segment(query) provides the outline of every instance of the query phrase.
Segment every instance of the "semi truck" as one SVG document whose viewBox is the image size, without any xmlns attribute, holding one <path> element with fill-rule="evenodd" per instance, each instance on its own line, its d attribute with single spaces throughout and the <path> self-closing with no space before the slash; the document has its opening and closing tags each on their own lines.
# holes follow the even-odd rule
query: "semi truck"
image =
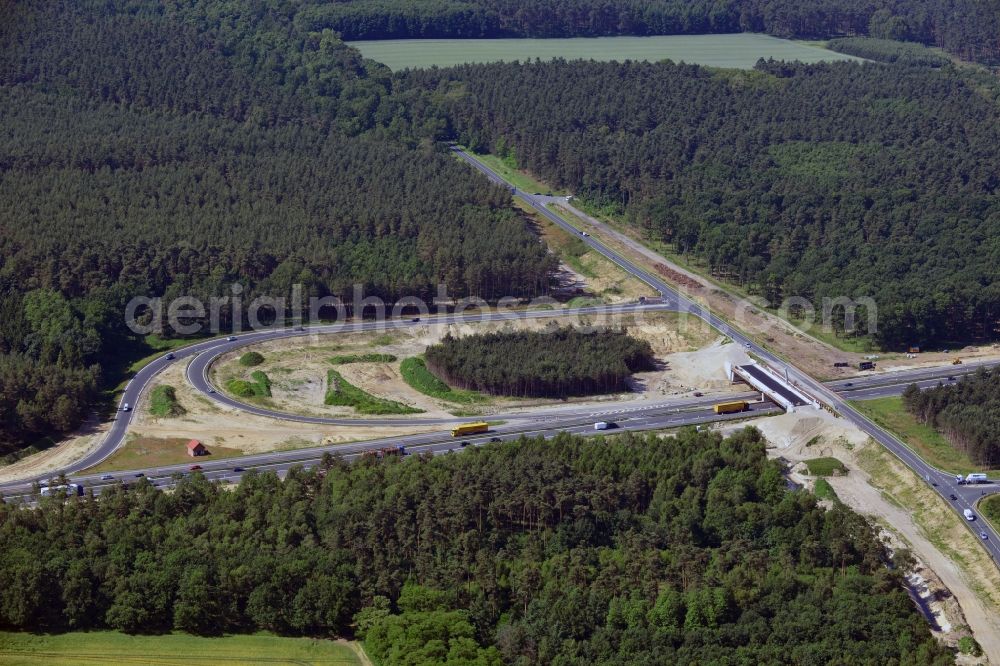
<svg viewBox="0 0 1000 666">
<path fill-rule="evenodd" d="M 965 481 L 967 484 L 988 483 L 989 481 L 988 476 L 984 473 L 971 473 L 966 476 Z"/>
<path fill-rule="evenodd" d="M 713 409 L 716 414 L 725 414 L 742 412 L 749 409 L 749 403 L 745 401 L 733 401 L 735 402 L 722 403 L 714 405 Z"/>
<path fill-rule="evenodd" d="M 477 422 L 460 425 L 454 428 L 451 431 L 453 437 L 457 437 L 485 433 L 489 431 L 489 425 L 485 422 Z"/>
<path fill-rule="evenodd" d="M 80 484 L 71 483 L 66 485 L 52 486 L 42 486 L 40 489 L 40 493 L 43 497 L 52 495 L 61 492 L 65 492 L 66 497 L 73 496 L 83 496 L 83 488 Z"/>
</svg>

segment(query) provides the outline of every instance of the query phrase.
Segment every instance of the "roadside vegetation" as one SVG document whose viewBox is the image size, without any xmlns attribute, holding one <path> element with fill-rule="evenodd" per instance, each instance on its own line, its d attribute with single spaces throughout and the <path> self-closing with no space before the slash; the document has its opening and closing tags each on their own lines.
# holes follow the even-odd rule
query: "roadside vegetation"
<svg viewBox="0 0 1000 666">
<path fill-rule="evenodd" d="M 307 638 L 290 638 L 264 633 L 207 638 L 177 632 L 154 636 L 138 636 L 108 631 L 90 631 L 59 634 L 36 634 L 0 632 L 0 661 L 9 666 L 77 666 L 88 663 L 112 663 L 124 666 L 145 666 L 149 664 L 183 664 L 187 666 L 217 666 L 221 664 L 252 663 L 299 664 L 303 666 L 360 666 L 362 662 L 348 644 Z"/>
<path fill-rule="evenodd" d="M 504 331 L 459 337 L 448 335 L 439 343 L 428 348 L 425 353 L 426 368 L 448 385 L 498 395 L 518 397 L 563 397 L 619 392 L 628 390 L 627 381 L 633 373 L 655 369 L 655 361 L 650 343 L 629 336 L 626 331 L 607 328 L 589 331 L 568 327 L 551 327 L 542 331 Z"/>
<path fill-rule="evenodd" d="M 190 465 L 197 464 L 197 459 L 188 455 L 186 447 L 189 439 L 172 437 L 167 438 L 157 437 L 147 437 L 137 434 L 128 437 L 123 446 L 102 463 L 88 470 L 90 472 L 110 472 L 186 464 Z M 207 460 L 214 460 L 237 457 L 245 455 L 243 451 L 218 445 L 206 445 L 208 455 Z M 128 483 L 134 483 L 140 479 L 122 477 Z"/>
<path fill-rule="evenodd" d="M 396 356 L 391 354 L 375 353 L 370 353 L 366 354 L 340 355 L 329 358 L 329 362 L 334 365 L 341 365 L 357 363 L 391 363 L 398 360 Z"/>
<path fill-rule="evenodd" d="M 489 397 L 474 391 L 454 389 L 433 374 L 427 368 L 423 357 L 411 357 L 404 360 L 400 366 L 401 375 L 406 384 L 421 393 L 431 397 L 459 404 L 474 404 L 488 401 Z"/>
<path fill-rule="evenodd" d="M 994 469 L 1000 466 L 1000 371 L 981 369 L 974 374 L 963 378 L 957 382 L 945 384 L 923 391 L 915 385 L 909 386 L 903 394 L 902 402 L 908 413 L 921 423 L 941 433 L 953 447 L 968 457 L 978 466 Z"/>
<path fill-rule="evenodd" d="M 835 501 L 839 501 L 835 491 L 828 481 L 823 478 L 818 478 L 815 482 L 813 491 L 817 498 L 825 500 Z"/>
<path fill-rule="evenodd" d="M 992 495 L 980 501 L 977 508 L 980 514 L 984 517 L 991 523 L 995 530 L 1000 531 L 1000 495 Z"/>
<path fill-rule="evenodd" d="M 251 351 L 242 355 L 239 360 L 239 365 L 246 367 L 254 367 L 262 364 L 265 360 L 263 355 L 255 351 Z"/>
<path fill-rule="evenodd" d="M 920 422 L 906 410 L 902 397 L 888 397 L 871 400 L 851 402 L 852 406 L 880 426 L 890 431 L 917 453 L 924 461 L 947 472 L 958 474 L 966 474 L 980 469 L 967 455 L 957 449 L 940 433 L 930 426 Z"/>
<path fill-rule="evenodd" d="M 237 397 L 246 398 L 264 398 L 271 397 L 271 381 L 267 374 L 262 371 L 255 371 L 250 374 L 251 379 L 233 379 L 228 381 L 226 385 L 228 391 Z"/>
<path fill-rule="evenodd" d="M 936 640 L 904 589 L 903 572 L 887 566 L 892 557 L 867 519 L 837 504 L 827 511 L 811 493 L 788 492 L 779 464 L 766 459 L 766 440 L 750 427 L 727 437 L 687 428 L 666 442 L 657 435 L 624 435 L 596 440 L 563 434 L 472 449 L 457 455 L 347 463 L 330 455 L 312 470 L 294 469 L 283 480 L 272 472 L 250 472 L 230 491 L 194 473 L 168 494 L 140 481 L 125 491 L 112 487 L 98 500 L 41 498 L 37 510 L 0 504 L 0 626 L 55 634 L 69 629 L 158 634 L 174 631 L 222 636 L 268 631 L 283 635 L 335 636 L 355 632 L 381 664 L 441 663 L 447 654 L 462 655 L 461 663 L 540 665 L 566 663 L 780 663 L 799 653 L 816 662 L 949 664 L 954 657 Z M 107 529 L 123 516 L 142 515 L 125 529 Z"/>
<path fill-rule="evenodd" d="M 810 475 L 822 477 L 834 476 L 838 476 L 846 474 L 848 470 L 840 460 L 832 457 L 821 457 L 804 461 Z"/>
<path fill-rule="evenodd" d="M 150 392 L 150 404 L 149 411 L 151 415 L 160 418 L 176 417 L 184 415 L 187 411 L 177 400 L 175 387 L 167 385 L 158 385 Z"/>
<path fill-rule="evenodd" d="M 402 403 L 377 397 L 372 395 L 348 382 L 340 373 L 334 370 L 328 370 L 328 386 L 325 396 L 324 404 L 331 406 L 353 407 L 359 414 L 372 415 L 398 415 L 422 413 L 423 410 L 411 407 Z"/>
</svg>

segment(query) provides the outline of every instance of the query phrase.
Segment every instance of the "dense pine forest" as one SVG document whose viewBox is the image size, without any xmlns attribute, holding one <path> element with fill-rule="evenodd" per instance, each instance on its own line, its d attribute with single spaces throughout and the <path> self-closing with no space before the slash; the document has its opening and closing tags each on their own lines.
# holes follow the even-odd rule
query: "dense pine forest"
<svg viewBox="0 0 1000 666">
<path fill-rule="evenodd" d="M 509 197 L 423 140 L 442 132 L 436 115 L 393 95 L 388 70 L 362 58 L 330 33 L 305 33 L 294 26 L 294 6 L 263 2 L 238 3 L 66 2 L 3 2 L 0 43 L 0 241 L 0 454 L 15 450 L 49 434 L 71 430 L 87 415 L 102 384 L 116 383 L 129 355 L 143 352 L 124 325 L 125 304 L 134 296 L 232 296 L 231 285 L 239 283 L 244 304 L 258 295 L 287 296 L 293 284 L 302 284 L 306 296 L 352 297 L 354 283 L 390 302 L 402 296 L 431 297 L 442 284 L 452 296 L 532 296 L 546 292 L 554 261 L 523 220 L 509 209 Z M 233 313 L 223 308 L 221 325 L 229 326 Z"/>
<path fill-rule="evenodd" d="M 298 16 L 312 30 L 328 28 L 341 32 L 345 39 L 509 37 L 513 36 L 542 37 L 689 34 L 751 32 L 766 33 L 781 37 L 822 38 L 860 35 L 886 39 L 905 40 L 938 46 L 965 59 L 991 64 L 1000 64 L 1000 9 L 996 4 L 977 0 L 730 0 L 344 0 L 330 3 L 308 2 Z"/>
<path fill-rule="evenodd" d="M 266 629 L 283 634 L 346 635 L 355 628 L 381 663 L 524 664 L 870 663 L 949 664 L 953 658 L 934 639 L 903 587 L 900 554 L 893 569 L 873 526 L 841 505 L 824 510 L 810 493 L 787 491 L 779 467 L 765 458 L 765 441 L 751 428 L 729 438 L 686 430 L 674 439 L 629 435 L 604 441 L 561 435 L 551 441 L 525 440 L 449 455 L 347 465 L 331 458 L 317 471 L 294 471 L 282 482 L 273 473 L 249 474 L 231 492 L 196 475 L 166 494 L 143 482 L 92 498 L 43 498 L 37 511 L 0 504 L 0 627 L 55 631 L 106 627 L 137 633 L 177 630 L 210 634 Z"/>
<path fill-rule="evenodd" d="M 966 453 L 975 464 L 988 469 L 1000 468 L 1000 442 L 996 439 L 1000 429 L 1000 370 L 981 370 L 957 382 L 922 391 L 914 385 L 910 386 L 903 395 L 904 404 L 907 410 L 923 423 L 930 425 L 941 432 L 957 448 Z"/>
<path fill-rule="evenodd" d="M 887 346 L 996 339 L 1000 304 L 996 270 L 1000 219 L 1000 110 L 991 90 L 960 70 L 847 63 L 804 65 L 762 61 L 754 72 L 722 72 L 681 64 L 560 62 L 478 65 L 404 73 L 404 82 L 426 90 L 453 90 L 447 101 L 459 140 L 474 148 L 513 157 L 517 163 L 560 187 L 567 187 L 588 204 L 621 217 L 682 254 L 691 254 L 707 263 L 714 274 L 746 287 L 776 305 L 789 296 L 805 296 L 821 307 L 823 298 L 873 298 L 878 306 L 877 330 L 859 329 Z"/>
<path fill-rule="evenodd" d="M 449 334 L 440 343 L 427 348 L 425 355 L 426 368 L 449 385 L 498 395 L 524 397 L 564 397 L 619 392 L 628 390 L 627 380 L 633 373 L 655 369 L 655 363 L 650 345 L 629 335 L 623 330 L 607 329 L 584 331 L 571 327 L 556 327 L 542 331 L 505 331 L 456 337 Z"/>
</svg>

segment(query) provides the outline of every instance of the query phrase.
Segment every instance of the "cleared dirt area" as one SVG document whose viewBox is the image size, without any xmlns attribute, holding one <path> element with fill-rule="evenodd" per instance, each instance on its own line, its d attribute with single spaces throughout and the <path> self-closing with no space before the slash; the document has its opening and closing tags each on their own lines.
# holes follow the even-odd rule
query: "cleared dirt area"
<svg viewBox="0 0 1000 666">
<path fill-rule="evenodd" d="M 178 401 L 188 412 L 181 417 L 155 418 L 148 411 L 149 391 L 145 393 L 137 406 L 132 431 L 138 439 L 131 439 L 122 449 L 129 449 L 133 442 L 151 439 L 197 439 L 210 449 L 216 447 L 235 450 L 245 454 L 294 449 L 441 430 L 441 426 L 416 427 L 349 426 L 316 426 L 260 417 L 238 410 L 226 408 L 195 391 L 186 382 L 184 364 L 176 364 L 158 377 L 154 385 L 167 384 L 175 388 Z"/>
<path fill-rule="evenodd" d="M 323 405 L 329 370 L 335 368 L 347 381 L 372 395 L 423 410 L 423 414 L 406 418 L 485 415 L 543 405 L 614 400 L 646 400 L 698 390 L 723 392 L 734 390 L 725 378 L 724 363 L 733 353 L 735 345 L 719 346 L 720 336 L 698 319 L 670 313 L 643 313 L 636 317 L 611 319 L 577 318 L 560 319 L 558 325 L 605 326 L 625 326 L 631 335 L 649 342 L 662 366 L 657 371 L 637 374 L 633 382 L 633 392 L 608 396 L 574 399 L 570 401 L 493 397 L 476 404 L 457 404 L 424 395 L 407 385 L 400 372 L 400 364 L 404 359 L 419 355 L 448 334 L 458 336 L 501 330 L 542 330 L 555 324 L 550 320 L 513 320 L 501 322 L 419 326 L 389 333 L 368 333 L 281 340 L 254 346 L 265 360 L 261 365 L 249 369 L 239 365 L 239 357 L 247 352 L 246 348 L 221 357 L 212 370 L 214 383 L 222 388 L 232 378 L 247 378 L 252 371 L 264 371 L 271 380 L 272 397 L 255 401 L 288 413 L 331 416 L 355 416 L 351 408 Z M 389 354 L 396 357 L 397 361 L 382 363 L 361 362 L 333 366 L 329 361 L 332 356 L 362 355 L 367 353 Z"/>
<path fill-rule="evenodd" d="M 849 472 L 845 475 L 826 478 L 840 500 L 856 511 L 870 516 L 885 529 L 892 543 L 910 548 L 919 561 L 918 577 L 911 580 L 911 589 L 922 597 L 938 627 L 936 633 L 951 646 L 969 632 L 962 627 L 969 626 L 991 661 L 1000 664 L 1000 573 L 957 515 L 920 479 L 884 449 L 845 421 L 822 411 L 804 410 L 798 413 L 756 420 L 747 424 L 757 426 L 772 445 L 768 455 L 786 460 L 792 466 L 791 479 L 811 489 L 817 480 L 809 475 L 803 461 L 822 456 L 832 456 L 843 462 Z M 970 663 L 984 663 L 983 658 Z"/>
<path fill-rule="evenodd" d="M 57 470 L 66 468 L 99 446 L 102 439 L 110 426 L 110 422 L 100 423 L 95 416 L 88 420 L 76 434 L 67 438 L 50 448 L 25 458 L 13 464 L 0 467 L 0 482 L 8 482 L 34 478 L 43 478 Z"/>
</svg>

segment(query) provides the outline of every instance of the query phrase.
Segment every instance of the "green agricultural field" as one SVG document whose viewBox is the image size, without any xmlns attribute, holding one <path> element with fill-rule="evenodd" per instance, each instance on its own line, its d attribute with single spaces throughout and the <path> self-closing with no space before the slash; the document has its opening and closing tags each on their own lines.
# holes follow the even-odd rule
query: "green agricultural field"
<svg viewBox="0 0 1000 666">
<path fill-rule="evenodd" d="M 131 636 L 114 632 L 101 631 L 48 635 L 2 632 L 0 636 L 0 662 L 6 666 L 76 666 L 83 664 L 117 664 L 123 666 L 146 664 L 165 666 L 229 665 L 266 663 L 278 666 L 284 664 L 305 664 L 321 666 L 352 666 L 363 664 L 349 643 L 299 638 L 283 638 L 263 633 L 215 638 L 196 637 L 184 634 L 172 634 L 157 636 Z"/>
<path fill-rule="evenodd" d="M 761 58 L 812 63 L 823 61 L 856 60 L 860 59 L 831 51 L 807 43 L 790 41 L 759 34 L 730 34 L 726 35 L 688 35 L 641 37 L 562 38 L 550 39 L 441 39 L 360 41 L 349 43 L 366 57 L 385 64 L 394 70 L 409 68 L 443 67 L 469 63 L 562 58 L 573 59 L 658 61 L 667 59 L 716 67 L 750 69 Z"/>
</svg>

